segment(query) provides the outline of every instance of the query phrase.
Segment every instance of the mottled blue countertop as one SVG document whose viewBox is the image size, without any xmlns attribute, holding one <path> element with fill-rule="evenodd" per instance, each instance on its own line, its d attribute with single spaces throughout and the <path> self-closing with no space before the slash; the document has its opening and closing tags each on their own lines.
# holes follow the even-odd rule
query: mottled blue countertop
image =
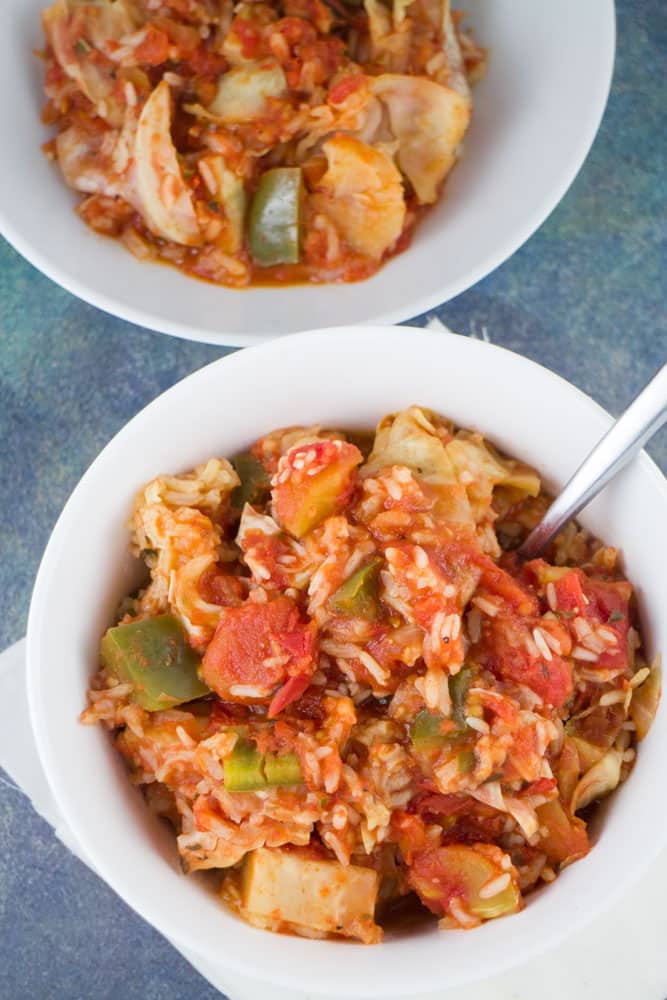
<svg viewBox="0 0 667 1000">
<path fill-rule="evenodd" d="M 588 160 L 563 202 L 530 241 L 492 275 L 436 312 L 445 324 L 461 333 L 488 338 L 545 364 L 580 387 L 613 413 L 618 413 L 667 356 L 665 278 L 667 274 L 666 179 L 667 91 L 667 8 L 663 0 L 620 0 L 618 14 L 618 56 L 612 92 L 602 127 Z M 23 636 L 32 582 L 48 535 L 70 491 L 95 455 L 128 418 L 175 381 L 227 351 L 157 335 L 105 315 L 54 286 L 0 240 L 0 590 L 2 594 L 0 649 Z M 122 996 L 124 1000 L 201 1000 L 218 996 L 161 937 L 134 915 L 104 884 L 62 846 L 17 790 L 0 775 L 0 1000 L 73 1000 Z M 667 433 L 663 430 L 647 449 L 667 471 Z"/>
</svg>

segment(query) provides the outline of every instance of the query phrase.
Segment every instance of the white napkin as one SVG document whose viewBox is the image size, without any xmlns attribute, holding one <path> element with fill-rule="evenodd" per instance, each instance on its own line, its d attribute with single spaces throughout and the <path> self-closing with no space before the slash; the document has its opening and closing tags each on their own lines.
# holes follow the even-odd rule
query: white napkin
<svg viewBox="0 0 667 1000">
<path fill-rule="evenodd" d="M 486 982 L 438 994 L 440 1000 L 556 1000 L 624 1000 L 630 996 L 642 1000 L 667 1000 L 667 951 L 665 947 L 667 874 L 667 854 L 666 850 L 640 882 L 608 913 L 554 951 L 525 965 Z M 25 639 L 0 654 L 0 764 L 28 797 L 36 810 L 54 829 L 56 836 L 77 856 L 88 863 L 58 813 L 39 761 L 30 726 L 25 685 Z M 171 942 L 180 952 L 209 982 L 232 1000 L 266 1000 L 268 986 L 236 975 L 208 963 Z M 270 987 L 271 1000 L 315 1000 L 303 994 Z M 627 849 L 641 849 L 641 832 L 637 830 L 637 842 Z M 382 946 L 378 946 L 378 962 L 380 966 Z M 655 794 L 664 794 L 664 790 L 657 786 Z M 415 996 L 403 1000 L 419 1000 Z"/>
</svg>

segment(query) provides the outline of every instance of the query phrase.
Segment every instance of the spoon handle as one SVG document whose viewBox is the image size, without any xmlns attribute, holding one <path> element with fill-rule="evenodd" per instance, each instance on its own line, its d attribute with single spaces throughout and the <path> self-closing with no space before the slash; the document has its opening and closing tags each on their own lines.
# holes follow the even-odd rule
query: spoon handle
<svg viewBox="0 0 667 1000">
<path fill-rule="evenodd" d="M 528 560 L 539 555 L 568 521 L 579 513 L 641 448 L 645 443 L 667 420 L 667 363 L 656 374 L 589 454 L 554 501 L 541 521 L 518 549 L 519 559 Z"/>
</svg>

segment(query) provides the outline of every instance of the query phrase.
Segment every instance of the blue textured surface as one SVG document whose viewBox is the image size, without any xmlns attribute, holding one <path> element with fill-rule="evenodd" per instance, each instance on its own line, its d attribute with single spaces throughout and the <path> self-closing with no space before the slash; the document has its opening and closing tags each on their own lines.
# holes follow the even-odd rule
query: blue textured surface
<svg viewBox="0 0 667 1000">
<path fill-rule="evenodd" d="M 437 311 L 445 324 L 462 333 L 485 337 L 544 363 L 570 380 L 617 414 L 667 356 L 665 297 L 667 250 L 665 157 L 667 126 L 667 9 L 663 0 L 621 0 L 618 12 L 619 46 L 613 89 L 603 125 L 587 163 L 566 198 L 536 235 L 492 276 Z M 160 336 L 115 320 L 72 298 L 34 270 L 0 240 L 0 588 L 3 596 L 0 649 L 23 635 L 32 581 L 47 537 L 71 489 L 100 448 L 137 411 L 175 381 L 227 351 Z M 169 1000 L 182 997 L 200 1000 L 218 995 L 156 934 L 61 846 L 19 793 L 0 779 L 0 1000 L 104 998 L 120 995 L 126 1000 Z M 667 432 L 660 433 L 648 448 L 663 469 L 667 470 Z"/>
</svg>

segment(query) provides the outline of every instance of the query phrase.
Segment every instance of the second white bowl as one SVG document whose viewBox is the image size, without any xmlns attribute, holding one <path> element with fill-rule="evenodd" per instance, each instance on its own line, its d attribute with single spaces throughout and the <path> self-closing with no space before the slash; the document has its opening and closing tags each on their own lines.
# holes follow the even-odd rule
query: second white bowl
<svg viewBox="0 0 667 1000">
<path fill-rule="evenodd" d="M 0 39 L 0 86 L 10 97 L 3 110 L 6 141 L 0 159 L 0 231 L 29 261 L 63 287 L 111 314 L 159 331 L 194 340 L 245 346 L 276 335 L 323 325 L 402 321 L 428 310 L 467 289 L 505 260 L 534 232 L 561 199 L 585 159 L 600 122 L 608 94 L 614 55 L 614 9 L 612 0 L 562 0 L 557 4 L 537 3 L 533 0 L 471 0 L 463 5 L 481 43 L 491 48 L 488 76 L 475 90 L 475 110 L 463 157 L 449 179 L 444 196 L 417 231 L 413 245 L 370 280 L 356 284 L 232 290 L 199 282 L 167 267 L 136 261 L 119 243 L 93 234 L 73 212 L 77 199 L 67 188 L 59 172 L 40 152 L 48 133 L 41 124 L 42 66 L 32 53 L 43 45 L 38 16 L 48 0 L 3 0 Z"/>
</svg>

